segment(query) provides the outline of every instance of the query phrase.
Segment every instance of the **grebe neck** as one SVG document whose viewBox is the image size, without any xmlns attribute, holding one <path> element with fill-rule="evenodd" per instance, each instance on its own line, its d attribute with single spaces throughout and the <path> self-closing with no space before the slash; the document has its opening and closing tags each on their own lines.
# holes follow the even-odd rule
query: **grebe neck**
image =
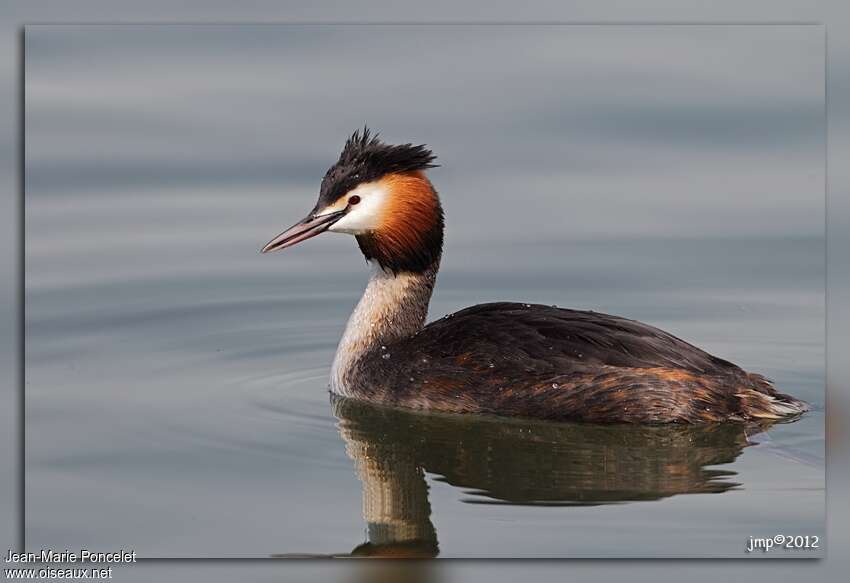
<svg viewBox="0 0 850 583">
<path fill-rule="evenodd" d="M 331 373 L 331 391 L 344 396 L 351 396 L 351 387 L 358 382 L 358 363 L 368 354 L 379 351 L 390 353 L 392 344 L 419 332 L 424 327 L 440 261 L 436 259 L 431 266 L 420 272 L 406 271 L 395 273 L 384 268 L 376 261 L 369 261 L 372 271 L 367 287 L 349 319 L 343 336 L 338 346 Z"/>
</svg>

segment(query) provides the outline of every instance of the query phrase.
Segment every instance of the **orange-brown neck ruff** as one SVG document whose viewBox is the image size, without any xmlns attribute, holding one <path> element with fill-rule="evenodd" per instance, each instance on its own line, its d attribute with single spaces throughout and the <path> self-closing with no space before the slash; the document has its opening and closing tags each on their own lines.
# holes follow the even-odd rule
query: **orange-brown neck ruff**
<svg viewBox="0 0 850 583">
<path fill-rule="evenodd" d="M 381 220 L 380 227 L 373 232 L 356 236 L 361 250 L 367 260 L 374 260 L 383 268 L 394 273 L 407 272 L 422 273 L 436 264 L 439 260 L 442 252 L 444 224 L 443 213 L 438 197 L 430 182 L 421 171 L 388 174 L 378 181 L 389 195 Z"/>
</svg>

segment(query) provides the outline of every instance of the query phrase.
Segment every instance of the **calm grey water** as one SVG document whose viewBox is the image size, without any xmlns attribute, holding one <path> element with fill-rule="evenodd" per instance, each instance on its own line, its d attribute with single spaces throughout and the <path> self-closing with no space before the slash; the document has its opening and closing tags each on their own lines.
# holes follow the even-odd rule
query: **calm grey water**
<svg viewBox="0 0 850 583">
<path fill-rule="evenodd" d="M 133 27 L 29 27 L 26 34 L 26 538 L 29 549 L 124 546 L 148 557 L 225 557 L 367 553 L 396 545 L 439 556 L 742 556 L 749 536 L 823 535 L 824 300 L 821 30 L 803 27 Z M 326 382 L 336 343 L 368 273 L 352 239 L 329 234 L 276 256 L 259 256 L 258 247 L 312 207 L 320 178 L 349 132 L 366 119 L 393 141 L 428 141 L 444 165 L 431 173 L 449 216 L 446 255 L 430 314 L 435 318 L 474 303 L 497 300 L 537 302 L 620 314 L 656 325 L 774 381 L 815 408 L 801 420 L 750 436 L 736 426 L 689 429 L 603 427 L 420 415 L 330 400 Z M 417 69 L 401 82 L 393 73 Z"/>
</svg>

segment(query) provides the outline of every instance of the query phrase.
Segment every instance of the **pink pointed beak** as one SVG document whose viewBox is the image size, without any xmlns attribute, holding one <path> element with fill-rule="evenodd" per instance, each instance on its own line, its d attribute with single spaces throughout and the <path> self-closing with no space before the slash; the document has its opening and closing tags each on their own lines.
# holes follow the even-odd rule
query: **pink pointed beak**
<svg viewBox="0 0 850 583">
<path fill-rule="evenodd" d="M 270 241 L 261 249 L 261 253 L 266 253 L 283 249 L 293 246 L 301 242 L 318 235 L 327 230 L 347 213 L 347 209 L 343 210 L 316 216 L 310 215 L 278 235 Z"/>
</svg>

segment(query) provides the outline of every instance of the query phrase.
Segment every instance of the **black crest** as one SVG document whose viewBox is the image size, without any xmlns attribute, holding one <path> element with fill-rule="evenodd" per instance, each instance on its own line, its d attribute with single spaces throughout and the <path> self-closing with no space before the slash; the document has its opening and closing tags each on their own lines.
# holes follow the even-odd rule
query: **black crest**
<svg viewBox="0 0 850 583">
<path fill-rule="evenodd" d="M 437 167 L 432 163 L 437 157 L 424 145 L 403 144 L 399 145 L 389 145 L 380 140 L 378 134 L 373 134 L 365 126 L 362 131 L 355 131 L 347 140 L 338 160 L 327 172 L 322 181 L 321 186 L 318 207 L 329 205 L 359 184 L 376 180 L 389 173 L 413 171 Z"/>
</svg>

